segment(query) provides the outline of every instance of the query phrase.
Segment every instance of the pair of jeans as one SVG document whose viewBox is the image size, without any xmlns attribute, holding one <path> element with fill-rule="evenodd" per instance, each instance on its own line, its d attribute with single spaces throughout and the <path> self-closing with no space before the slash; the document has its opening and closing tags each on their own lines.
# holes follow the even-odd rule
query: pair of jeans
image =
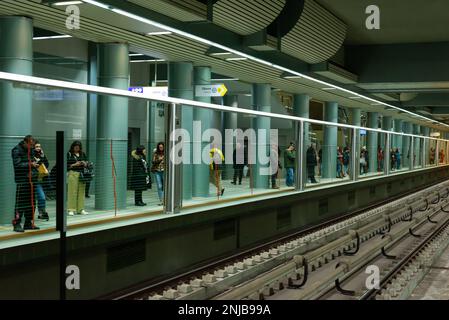
<svg viewBox="0 0 449 320">
<path fill-rule="evenodd" d="M 337 177 L 340 177 L 342 173 L 342 166 L 340 162 L 337 162 Z"/>
<path fill-rule="evenodd" d="M 399 170 L 401 165 L 401 160 L 400 159 L 396 161 L 397 170 Z"/>
<path fill-rule="evenodd" d="M 46 198 L 43 186 L 41 183 L 37 183 L 36 185 L 35 183 L 36 194 L 38 203 L 38 207 L 39 211 L 45 211 L 46 207 Z"/>
<path fill-rule="evenodd" d="M 344 173 L 345 175 L 349 175 L 349 164 L 344 164 Z"/>
<path fill-rule="evenodd" d="M 287 169 L 286 184 L 289 188 L 290 187 L 294 185 L 294 168 L 285 168 Z"/>
<path fill-rule="evenodd" d="M 162 202 L 164 199 L 164 171 L 156 171 L 155 174 L 157 186 L 158 196 L 160 201 Z"/>
</svg>

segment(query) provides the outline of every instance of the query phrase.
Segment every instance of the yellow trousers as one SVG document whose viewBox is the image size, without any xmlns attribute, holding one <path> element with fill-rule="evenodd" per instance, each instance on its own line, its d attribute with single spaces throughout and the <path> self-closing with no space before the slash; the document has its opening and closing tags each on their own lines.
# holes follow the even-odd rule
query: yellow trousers
<svg viewBox="0 0 449 320">
<path fill-rule="evenodd" d="M 68 196 L 67 194 L 68 208 L 67 206 L 68 211 L 73 211 L 77 213 L 84 209 L 85 193 L 85 183 L 79 181 L 80 173 L 73 171 L 69 171 L 68 174 Z"/>
<path fill-rule="evenodd" d="M 214 170 L 210 169 L 209 182 L 213 184 L 218 190 L 218 192 L 221 192 L 221 170 Z"/>
</svg>

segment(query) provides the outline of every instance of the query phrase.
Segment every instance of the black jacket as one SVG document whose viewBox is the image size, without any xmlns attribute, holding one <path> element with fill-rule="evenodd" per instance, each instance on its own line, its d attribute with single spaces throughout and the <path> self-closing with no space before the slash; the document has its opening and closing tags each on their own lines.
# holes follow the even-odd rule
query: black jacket
<svg viewBox="0 0 449 320">
<path fill-rule="evenodd" d="M 34 150 L 30 150 L 30 157 L 28 154 L 28 148 L 24 141 L 22 141 L 16 146 L 12 149 L 11 154 L 13 162 L 15 178 L 15 183 L 28 183 L 30 175 L 30 165 L 33 161 L 32 154 Z M 37 179 L 37 175 L 38 171 L 31 165 L 31 175 L 33 182 Z"/>
<path fill-rule="evenodd" d="M 45 155 L 46 154 L 42 155 L 36 152 L 36 150 L 33 151 L 33 156 L 32 160 L 36 162 L 38 164 L 44 164 L 47 169 L 49 170 L 49 161 Z"/>
<path fill-rule="evenodd" d="M 151 187 L 150 177 L 148 173 L 148 166 L 146 161 L 146 157 L 143 155 L 138 155 L 134 149 L 131 155 L 131 165 L 130 186 L 131 190 L 142 191 L 146 190 Z"/>
<path fill-rule="evenodd" d="M 315 150 L 311 147 L 310 146 L 307 150 L 306 155 L 306 162 L 307 166 L 316 166 L 317 164 L 317 159 Z"/>
<path fill-rule="evenodd" d="M 68 152 L 67 157 L 67 171 L 72 171 L 81 172 L 85 169 L 84 168 L 83 166 L 79 166 L 71 168 L 71 165 L 75 164 L 78 161 L 88 161 L 88 159 L 85 153 L 83 151 L 78 158 L 75 154 Z"/>
<path fill-rule="evenodd" d="M 247 150 L 242 148 L 239 152 L 243 152 L 243 163 L 237 163 L 237 149 L 234 149 L 233 154 L 233 168 L 236 169 L 241 169 L 245 167 L 243 166 L 246 166 L 248 162 Z M 240 158 L 239 160 L 241 160 Z"/>
</svg>

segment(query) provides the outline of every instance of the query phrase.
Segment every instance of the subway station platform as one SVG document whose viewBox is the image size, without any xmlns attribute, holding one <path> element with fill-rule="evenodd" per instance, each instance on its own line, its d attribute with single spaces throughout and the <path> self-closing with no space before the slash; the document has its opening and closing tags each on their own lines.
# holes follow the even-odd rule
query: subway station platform
<svg viewBox="0 0 449 320">
<path fill-rule="evenodd" d="M 130 297 L 147 300 L 218 299 L 221 295 L 253 300 L 276 300 L 276 294 L 288 287 L 305 285 L 309 271 L 317 280 L 358 285 L 347 270 L 328 271 L 329 263 L 348 255 L 347 267 L 360 268 L 358 257 L 381 249 L 380 265 L 389 266 L 383 257 L 405 266 L 403 271 L 385 267 L 381 274 L 395 284 L 381 289 L 373 296 L 379 299 L 445 299 L 447 253 L 443 241 L 449 234 L 449 222 L 444 219 L 449 189 L 449 94 L 449 81 L 447 17 L 448 1 L 436 0 L 436 6 L 408 5 L 409 15 L 405 19 L 399 4 L 374 5 L 354 0 L 343 3 L 329 0 L 287 1 L 179 0 L 79 0 L 2 0 L 0 12 L 0 299 L 59 299 L 88 299 Z M 74 290 L 60 288 L 59 272 L 69 265 L 81 270 L 81 288 Z M 315 291 L 309 287 L 302 290 L 303 298 L 341 297 L 339 293 Z M 388 255 L 387 250 L 404 238 L 410 250 Z M 237 292 L 255 279 L 264 284 L 251 292 Z M 420 266 L 405 261 L 427 250 Z M 28 229 L 33 209 L 36 230 Z M 287 290 L 277 297 L 299 297 Z M 87 182 L 90 186 L 90 198 L 83 197 Z M 89 214 L 68 215 L 69 209 Z M 48 221 L 37 217 L 48 212 Z"/>
</svg>

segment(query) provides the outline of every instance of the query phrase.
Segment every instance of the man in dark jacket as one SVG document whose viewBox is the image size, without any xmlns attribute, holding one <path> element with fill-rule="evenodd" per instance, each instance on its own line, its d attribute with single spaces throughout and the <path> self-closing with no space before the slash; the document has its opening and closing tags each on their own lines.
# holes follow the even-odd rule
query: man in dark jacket
<svg viewBox="0 0 449 320">
<path fill-rule="evenodd" d="M 315 166 L 317 166 L 317 154 L 313 144 L 312 143 L 307 150 L 306 155 L 307 175 L 310 180 L 311 183 L 317 183 L 316 179 L 315 178 Z"/>
<path fill-rule="evenodd" d="M 146 206 L 147 204 L 143 202 L 143 192 L 151 187 L 150 176 L 148 171 L 148 167 L 146 159 L 146 150 L 145 146 L 141 145 L 136 148 L 136 150 L 132 151 L 131 166 L 132 169 L 130 179 L 131 185 L 131 189 L 135 191 L 135 206 Z"/>
<path fill-rule="evenodd" d="M 236 145 L 236 149 L 234 149 L 233 154 L 233 165 L 234 173 L 233 180 L 231 183 L 235 185 L 237 182 L 237 177 L 239 181 L 239 185 L 243 184 L 242 183 L 243 172 L 244 168 L 247 164 L 247 155 L 246 150 L 243 149 L 241 143 L 237 143 Z"/>
<path fill-rule="evenodd" d="M 16 186 L 16 195 L 14 219 L 12 222 L 15 232 L 24 232 L 24 230 L 36 230 L 40 228 L 35 226 L 33 221 L 34 197 L 33 177 L 36 177 L 38 165 L 32 157 L 35 141 L 35 139 L 30 135 L 28 135 L 16 146 L 12 149 L 11 153 L 13 162 Z M 21 225 L 22 215 L 25 219 L 23 229 Z"/>
</svg>

